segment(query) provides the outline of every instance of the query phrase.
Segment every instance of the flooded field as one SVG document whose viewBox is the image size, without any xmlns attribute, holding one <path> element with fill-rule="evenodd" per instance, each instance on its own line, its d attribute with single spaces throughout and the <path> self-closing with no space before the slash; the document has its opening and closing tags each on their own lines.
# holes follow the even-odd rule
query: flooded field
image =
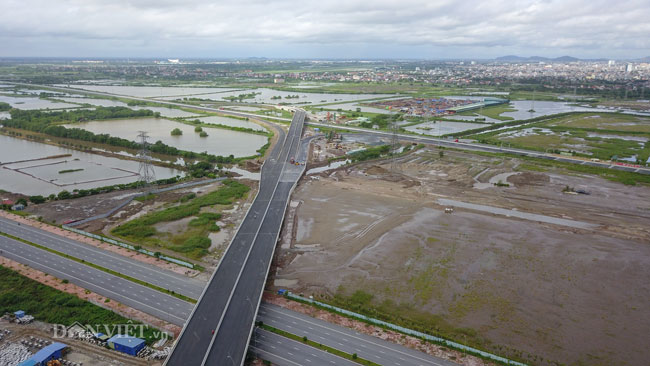
<svg viewBox="0 0 650 366">
<path fill-rule="evenodd" d="M 0 189 L 30 195 L 46 195 L 59 193 L 64 190 L 71 191 L 75 189 L 86 189 L 117 184 L 129 183 L 137 180 L 139 162 L 135 161 L 118 159 L 59 147 L 0 135 Z M 168 178 L 178 175 L 183 175 L 182 171 L 160 167 L 154 167 L 155 174 L 158 179 Z"/>
<path fill-rule="evenodd" d="M 184 150 L 196 152 L 202 152 L 206 151 L 211 154 L 224 156 L 233 155 L 237 157 L 256 155 L 256 150 L 268 142 L 266 136 L 252 134 L 216 128 L 209 128 L 203 129 L 208 133 L 209 137 L 201 137 L 195 132 L 193 126 L 165 119 L 143 118 L 141 119 L 129 119 L 105 121 L 95 121 L 64 125 L 70 128 L 81 128 L 97 134 L 106 134 L 136 141 L 138 131 L 147 131 L 152 143 L 159 140 L 168 145 Z M 184 133 L 180 136 L 171 136 L 171 130 L 178 128 Z"/>
<path fill-rule="evenodd" d="M 537 101 L 524 100 L 522 101 L 512 101 L 510 104 L 511 107 L 518 110 L 513 112 L 505 112 L 500 116 L 511 117 L 517 120 L 526 119 L 555 114 L 569 112 L 602 112 L 609 111 L 605 109 L 587 107 L 575 106 L 565 102 Z M 531 108 L 535 112 L 530 112 Z"/>
<path fill-rule="evenodd" d="M 456 122 L 438 121 L 440 122 L 427 122 L 415 125 L 409 127 L 405 127 L 405 129 L 412 132 L 434 136 L 437 136 L 456 133 L 472 129 L 484 127 L 485 124 L 474 123 Z"/>
<path fill-rule="evenodd" d="M 219 124 L 233 127 L 237 127 L 248 128 L 259 131 L 266 131 L 265 128 L 255 123 L 248 121 L 240 120 L 226 117 L 218 116 L 210 116 L 206 117 L 198 118 L 202 122 L 210 124 Z"/>
<path fill-rule="evenodd" d="M 371 99 L 395 97 L 395 95 L 359 94 L 334 94 L 280 91 L 266 88 L 259 88 L 257 89 L 251 89 L 223 92 L 212 94 L 197 95 L 196 98 L 209 99 L 217 101 L 225 101 L 224 97 L 236 97 L 243 94 L 257 93 L 254 97 L 240 100 L 246 103 L 253 103 L 276 104 L 280 103 L 316 105 L 337 102 L 346 102 Z M 169 100 L 178 98 L 166 97 L 161 99 Z M 291 95 L 293 98 L 286 98 Z"/>
<path fill-rule="evenodd" d="M 61 84 L 55 86 L 66 87 L 71 87 L 84 90 L 101 92 L 119 95 L 124 95 L 138 97 L 152 97 L 175 96 L 183 96 L 210 93 L 215 93 L 235 90 L 237 88 L 215 88 L 193 87 L 165 87 L 143 86 L 124 86 L 102 85 L 77 85 Z"/>
<path fill-rule="evenodd" d="M 35 97 L 16 97 L 4 95 L 0 95 L 0 102 L 8 103 L 14 108 L 25 110 L 48 109 L 54 109 L 73 108 L 80 106 L 76 104 L 65 103 L 61 102 L 55 102 L 48 100 Z"/>
</svg>

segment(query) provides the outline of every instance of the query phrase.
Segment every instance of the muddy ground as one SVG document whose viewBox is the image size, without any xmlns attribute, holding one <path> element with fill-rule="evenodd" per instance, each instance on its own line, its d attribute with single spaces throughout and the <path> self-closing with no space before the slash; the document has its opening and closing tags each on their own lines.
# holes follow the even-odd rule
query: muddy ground
<svg viewBox="0 0 650 366">
<path fill-rule="evenodd" d="M 278 257 L 275 284 L 298 292 L 323 296 L 349 295 L 358 289 L 373 294 L 374 305 L 389 300 L 441 318 L 448 325 L 458 328 L 469 328 L 488 341 L 486 347 L 502 355 L 518 355 L 532 364 L 544 365 L 554 361 L 569 365 L 642 365 L 648 360 L 647 335 L 650 330 L 650 265 L 650 187 L 632 187 L 591 176 L 531 170 L 516 159 L 486 157 L 445 150 L 443 158 L 436 149 L 424 149 L 400 159 L 397 172 L 389 172 L 390 165 L 368 163 L 304 178 L 295 191 L 285 225 Z M 582 229 L 455 207 L 453 213 L 447 213 L 437 199 L 447 199 L 544 215 L 594 224 L 594 228 Z M 562 193 L 566 185 L 588 191 L 590 195 Z"/>
</svg>

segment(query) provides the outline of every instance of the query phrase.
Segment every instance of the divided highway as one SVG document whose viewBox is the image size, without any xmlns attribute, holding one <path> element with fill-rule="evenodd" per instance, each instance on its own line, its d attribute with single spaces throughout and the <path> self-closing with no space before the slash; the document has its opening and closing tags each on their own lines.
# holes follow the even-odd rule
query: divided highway
<svg viewBox="0 0 650 366">
<path fill-rule="evenodd" d="M 374 337 L 359 333 L 353 330 L 336 325 L 296 312 L 275 305 L 263 303 L 260 308 L 258 318 L 266 324 L 299 336 L 304 336 L 313 341 L 323 344 L 350 354 L 356 354 L 360 357 L 384 365 L 403 366 L 407 365 L 430 366 L 451 366 L 456 364 L 448 361 L 433 357 L 422 352 L 414 350 Z M 264 345 L 257 348 L 264 348 Z M 251 345 L 256 344 L 252 341 Z"/>
<path fill-rule="evenodd" d="M 21 225 L 16 222 L 0 217 L 0 231 L 22 239 L 86 261 L 123 274 L 132 277 L 195 299 L 200 295 L 204 287 L 204 283 L 194 279 L 162 269 L 156 266 L 148 264 L 108 251 L 61 236 L 27 225 Z"/>
<path fill-rule="evenodd" d="M 255 318 L 283 219 L 286 207 L 291 191 L 304 170 L 304 166 L 297 166 L 289 162 L 295 158 L 300 145 L 305 116 L 305 112 L 299 110 L 295 114 L 285 141 L 279 142 L 279 151 L 274 150 L 263 166 L 259 191 L 231 244 L 201 297 L 165 365 L 239 365 L 243 363 Z"/>
<path fill-rule="evenodd" d="M 72 283 L 119 302 L 174 324 L 181 325 L 188 318 L 194 304 L 192 304 L 80 263 L 58 256 L 46 251 L 0 235 L 0 255 L 62 279 L 67 279 Z M 256 319 L 275 327 L 301 336 L 305 334 L 308 338 L 323 344 L 346 352 L 355 353 L 362 357 L 384 365 L 392 365 L 394 360 L 400 366 L 415 366 L 448 365 L 443 361 L 417 351 L 361 334 L 347 328 L 332 324 L 286 309 L 262 302 Z M 257 328 L 248 348 L 249 351 L 279 366 L 312 365 L 358 365 L 350 361 L 270 332 Z M 143 279 L 139 274 L 136 278 Z M 19 228 L 26 228 L 24 224 Z"/>
<path fill-rule="evenodd" d="M 67 279 L 69 282 L 126 305 L 152 315 L 173 324 L 182 325 L 191 312 L 192 304 L 172 296 L 83 264 L 54 254 L 44 250 L 4 236 L 0 235 L 0 255 L 61 279 Z"/>
</svg>

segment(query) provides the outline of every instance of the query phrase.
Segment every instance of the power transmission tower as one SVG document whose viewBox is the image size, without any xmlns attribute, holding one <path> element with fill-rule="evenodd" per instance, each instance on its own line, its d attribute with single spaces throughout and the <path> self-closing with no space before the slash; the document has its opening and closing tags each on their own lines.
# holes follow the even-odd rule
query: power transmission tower
<svg viewBox="0 0 650 366">
<path fill-rule="evenodd" d="M 138 137 L 141 145 L 141 148 L 136 156 L 139 162 L 138 176 L 139 174 L 138 180 L 140 186 L 146 187 L 156 180 L 154 171 L 153 166 L 151 163 L 152 159 L 149 154 L 148 145 L 147 139 L 149 138 L 146 131 L 139 131 Z"/>
</svg>

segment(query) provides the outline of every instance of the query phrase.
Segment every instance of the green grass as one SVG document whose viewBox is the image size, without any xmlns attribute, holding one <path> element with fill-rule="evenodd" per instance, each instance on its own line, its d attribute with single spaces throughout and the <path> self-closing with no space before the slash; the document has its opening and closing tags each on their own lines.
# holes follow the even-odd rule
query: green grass
<svg viewBox="0 0 650 366">
<path fill-rule="evenodd" d="M 650 133 L 650 118 L 632 115 L 616 114 L 582 113 L 573 116 L 569 116 L 556 120 L 549 124 L 551 126 L 562 126 L 572 128 L 588 129 L 591 131 L 595 131 L 599 130 L 609 132 L 633 132 Z"/>
<path fill-rule="evenodd" d="M 492 106 L 474 110 L 466 111 L 468 112 L 459 113 L 459 115 L 471 116 L 475 116 L 479 118 L 483 116 L 499 120 L 504 121 L 514 120 L 514 118 L 505 116 L 501 116 L 502 113 L 509 112 L 513 112 L 517 110 L 513 108 L 508 104 L 502 104 L 500 105 Z M 467 122 L 466 120 L 462 122 Z"/>
<path fill-rule="evenodd" d="M 82 168 L 78 168 L 80 169 L 73 169 L 61 170 L 57 173 L 61 174 L 70 173 L 79 171 L 83 171 L 84 169 Z"/>
<path fill-rule="evenodd" d="M 488 350 L 493 353 L 497 352 L 504 357 L 523 362 L 525 357 L 521 351 L 498 345 L 494 345 L 487 339 L 481 337 L 474 329 L 456 327 L 445 320 L 449 317 L 417 310 L 411 303 L 396 303 L 391 299 L 387 299 L 380 303 L 373 302 L 373 295 L 358 290 L 350 296 L 343 295 L 341 287 L 333 297 L 319 298 L 318 301 L 332 305 L 373 318 L 431 335 L 461 343 L 474 348 Z M 310 302 L 304 302 L 291 297 L 293 301 L 300 302 L 329 312 L 333 312 L 342 316 L 355 319 L 382 328 L 380 326 L 352 316 L 334 311 Z M 488 359 L 480 354 L 458 349 L 460 351 L 484 359 Z M 451 348 L 450 345 L 422 339 L 424 341 Z M 489 359 L 494 365 L 503 363 Z"/>
<path fill-rule="evenodd" d="M 560 149 L 574 151 L 579 156 L 608 160 L 615 156 L 622 158 L 636 155 L 641 162 L 645 162 L 650 155 L 650 142 L 641 145 L 637 142 L 624 138 L 631 135 L 644 137 L 650 140 L 650 132 L 643 132 L 644 124 L 637 128 L 628 124 L 641 121 L 638 117 L 609 113 L 600 114 L 588 113 L 576 113 L 559 117 L 553 117 L 525 126 L 516 126 L 509 130 L 489 131 L 471 136 L 480 142 L 495 145 L 506 143 L 515 148 L 543 151 L 550 149 L 558 153 Z M 502 135 L 507 131 L 515 131 L 533 128 L 533 133 L 525 136 L 509 137 Z M 612 136 L 620 136 L 620 138 L 608 138 L 597 136 L 588 136 L 592 133 L 606 134 Z M 542 127 L 552 132 L 541 132 Z M 624 128 L 617 129 L 619 125 Z"/>
<path fill-rule="evenodd" d="M 221 229 L 213 222 L 221 218 L 221 214 L 201 212 L 201 208 L 217 205 L 231 205 L 235 199 L 243 198 L 249 191 L 250 187 L 233 180 L 224 180 L 222 188 L 199 197 L 184 196 L 181 200 L 186 202 L 173 207 L 150 213 L 139 218 L 132 220 L 113 229 L 111 233 L 122 238 L 144 244 L 163 246 L 197 259 L 206 254 L 209 247 L 207 236 L 209 232 L 219 231 Z M 192 216 L 198 216 L 189 223 L 189 231 L 163 242 L 159 237 L 160 233 L 152 226 L 158 223 L 175 221 Z M 206 237 L 200 240 L 196 237 Z"/>
<path fill-rule="evenodd" d="M 332 347 L 321 344 L 307 338 L 299 336 L 289 332 L 282 330 L 276 328 L 265 324 L 258 325 L 263 329 L 285 337 L 308 345 L 313 347 L 327 352 L 352 361 L 357 363 L 361 365 L 374 366 L 381 366 L 376 363 L 359 357 L 339 350 Z"/>
<path fill-rule="evenodd" d="M 140 196 L 134 198 L 134 200 L 141 202 L 152 200 L 155 198 L 155 194 L 151 193 L 148 194 Z"/>
<path fill-rule="evenodd" d="M 88 324 L 92 325 L 99 324 L 115 325 L 131 323 L 140 324 L 139 322 L 134 322 L 109 310 L 105 309 L 67 293 L 52 288 L 21 275 L 13 270 L 0 266 L 0 314 L 9 313 L 19 310 L 23 310 L 37 320 L 54 324 L 62 324 L 67 326 L 76 321 L 82 324 Z M 144 332 L 144 338 L 149 345 L 153 344 L 158 338 L 154 333 L 159 331 L 154 328 L 147 327 Z"/>
<path fill-rule="evenodd" d="M 0 235 L 2 235 L 35 247 L 74 261 L 91 267 L 96 269 L 116 276 L 139 284 L 148 287 L 157 291 L 165 293 L 185 301 L 193 303 L 197 302 L 196 300 L 187 296 L 175 293 L 175 292 L 149 283 L 126 275 L 122 273 L 95 264 L 55 250 L 11 235 L 0 231 Z"/>
</svg>

